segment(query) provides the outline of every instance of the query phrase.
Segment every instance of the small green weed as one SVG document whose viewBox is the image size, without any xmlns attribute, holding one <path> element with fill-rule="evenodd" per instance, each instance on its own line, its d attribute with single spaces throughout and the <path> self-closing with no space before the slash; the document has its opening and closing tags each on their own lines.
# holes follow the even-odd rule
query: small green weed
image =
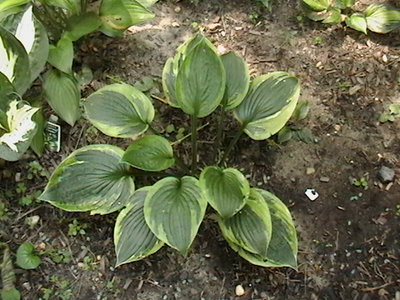
<svg viewBox="0 0 400 300">
<path fill-rule="evenodd" d="M 68 225 L 68 235 L 71 236 L 83 235 L 87 234 L 86 233 L 85 229 L 89 226 L 87 225 L 89 224 L 83 223 L 80 224 L 77 219 L 74 219 L 73 222 Z"/>
</svg>

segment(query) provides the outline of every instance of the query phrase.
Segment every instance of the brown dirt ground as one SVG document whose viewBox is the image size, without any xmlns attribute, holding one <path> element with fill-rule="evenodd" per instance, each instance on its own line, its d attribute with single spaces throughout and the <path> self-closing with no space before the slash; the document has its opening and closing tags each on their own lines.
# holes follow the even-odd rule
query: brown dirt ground
<svg viewBox="0 0 400 300">
<path fill-rule="evenodd" d="M 45 257 L 40 267 L 31 271 L 17 270 L 18 286 L 26 299 L 40 299 L 44 288 L 52 288 L 59 293 L 71 289 L 72 299 L 353 299 L 400 299 L 400 209 L 395 207 L 400 204 L 400 120 L 390 123 L 378 123 L 379 115 L 392 103 L 400 104 L 399 82 L 400 72 L 400 31 L 385 35 L 372 34 L 364 35 L 340 26 L 328 26 L 296 18 L 302 14 L 294 0 L 275 1 L 271 14 L 253 1 L 203 0 L 197 7 L 189 2 L 162 1 L 155 6 L 156 19 L 144 25 L 133 27 L 121 38 L 111 39 L 96 35 L 80 43 L 79 62 L 88 64 L 95 72 L 95 79 L 87 93 L 114 79 L 134 84 L 146 75 L 159 80 L 166 59 L 172 56 L 177 46 L 201 28 L 218 47 L 237 51 L 246 59 L 253 75 L 279 70 L 292 72 L 302 80 L 302 99 L 311 102 L 310 116 L 299 124 L 311 129 L 317 142 L 308 144 L 294 140 L 283 146 L 272 142 L 256 142 L 244 137 L 236 148 L 229 165 L 241 168 L 253 184 L 272 191 L 288 205 L 295 219 L 299 237 L 299 270 L 284 269 L 266 269 L 250 265 L 231 250 L 221 236 L 213 220 L 206 219 L 187 258 L 166 247 L 144 260 L 114 269 L 115 258 L 112 240 L 112 229 L 115 215 L 105 217 L 66 213 L 41 202 L 26 208 L 18 205 L 16 195 L 3 200 L 13 214 L 0 229 L 0 235 L 15 250 L 23 241 L 30 241 L 40 247 L 68 249 L 74 258 L 69 264 L 55 263 Z M 126 145 L 122 142 L 91 131 L 88 123 L 82 119 L 74 129 L 64 125 L 63 149 L 60 154 L 48 153 L 39 161 L 51 170 L 74 149 L 85 144 L 109 142 Z M 160 129 L 171 122 L 177 127 L 188 126 L 188 119 L 179 111 L 166 107 L 155 100 L 160 112 L 156 124 Z M 376 174 L 382 165 L 393 168 L 397 175 L 395 182 L 389 185 L 380 183 Z M 67 237 L 68 225 L 74 218 L 88 225 L 86 236 Z M 206 141 L 212 139 L 214 127 L 210 126 L 200 132 L 202 155 L 206 159 L 211 146 Z M 28 154 L 25 161 L 6 164 L 5 168 L 24 177 L 25 163 L 35 158 Z M 96 270 L 84 271 L 79 263 L 88 255 L 94 258 Z M 30 229 L 24 222 L 25 217 L 40 215 L 39 226 Z M 30 181 L 28 193 L 43 189 L 45 181 L 39 179 Z M 350 177 L 368 179 L 368 186 L 365 190 L 350 183 Z M 62 289 L 48 279 L 54 275 L 69 281 L 69 285 Z M 312 202 L 304 194 L 305 188 L 315 188 L 320 196 Z M 15 182 L 4 180 L 0 183 L 1 191 L 15 190 Z M 235 298 L 235 287 L 239 283 L 245 288 L 245 296 Z M 187 148 L 184 143 L 178 148 L 185 155 Z M 314 168 L 315 173 L 307 175 L 306 168 Z M 329 177 L 329 182 L 321 182 L 320 177 Z M 372 1 L 360 1 L 361 7 Z M 49 299 L 63 299 L 54 295 Z M 213 122 L 212 117 L 203 122 Z"/>
</svg>

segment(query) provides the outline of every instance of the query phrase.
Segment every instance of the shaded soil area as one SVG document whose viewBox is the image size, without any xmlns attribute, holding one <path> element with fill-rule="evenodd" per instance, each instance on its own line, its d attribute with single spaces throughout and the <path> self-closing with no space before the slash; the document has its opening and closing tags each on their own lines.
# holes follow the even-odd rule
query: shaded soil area
<svg viewBox="0 0 400 300">
<path fill-rule="evenodd" d="M 9 244 L 14 252 L 22 242 L 30 241 L 41 251 L 52 249 L 58 254 L 63 249 L 69 259 L 59 261 L 49 254 L 42 255 L 42 263 L 37 269 L 28 271 L 17 269 L 18 287 L 26 299 L 326 299 L 400 299 L 400 117 L 394 122 L 379 123 L 379 116 L 393 103 L 400 104 L 400 36 L 398 31 L 384 35 L 370 33 L 365 35 L 340 26 L 328 26 L 306 20 L 294 0 L 275 1 L 271 13 L 254 1 L 203 0 L 196 6 L 189 2 L 163 1 L 155 5 L 156 18 L 149 23 L 133 27 L 121 38 L 111 39 L 97 34 L 79 43 L 77 62 L 91 66 L 95 78 L 85 91 L 86 95 L 108 83 L 122 81 L 133 84 L 141 81 L 145 75 L 155 80 L 151 92 L 158 113 L 155 126 L 163 131 L 171 122 L 177 128 L 189 128 L 189 119 L 181 111 L 164 106 L 160 80 L 164 63 L 174 52 L 177 46 L 200 30 L 221 50 L 233 50 L 241 54 L 249 65 L 252 76 L 277 70 L 295 73 L 302 81 L 301 100 L 309 101 L 311 109 L 308 118 L 292 125 L 309 128 L 313 136 L 308 143 L 293 139 L 281 146 L 275 139 L 259 142 L 243 137 L 236 147 L 228 165 L 239 168 L 253 184 L 273 192 L 288 205 L 294 217 L 299 237 L 299 271 L 288 269 L 267 269 L 251 265 L 229 248 L 212 218 L 206 218 L 188 256 L 184 257 L 166 246 L 147 259 L 114 269 L 115 257 L 112 236 L 116 215 L 102 216 L 64 212 L 47 204 L 35 202 L 25 206 L 20 204 L 20 198 L 44 189 L 46 177 L 72 150 L 84 145 L 98 143 L 111 143 L 125 147 L 130 143 L 104 136 L 83 119 L 73 128 L 63 123 L 63 146 L 60 153 L 46 152 L 42 159 L 28 153 L 19 163 L 4 163 L 0 180 L 0 200 L 5 204 L 7 212 L 0 219 L 0 238 Z M 210 124 L 200 131 L 200 168 L 208 164 L 215 130 L 215 116 L 201 121 Z M 393 182 L 383 183 L 377 175 L 383 165 L 397 172 Z M 44 168 L 43 174 L 36 174 L 28 180 L 29 162 L 38 160 Z M 85 234 L 69 235 L 69 225 L 75 220 L 84 227 Z M 228 144 L 237 126 L 233 118 L 226 130 L 224 144 Z M 304 193 L 307 188 L 314 188 L 320 196 L 311 202 Z M 189 145 L 185 141 L 177 147 L 184 158 L 189 158 Z M 39 215 L 39 224 L 30 227 L 25 219 Z M 246 293 L 240 297 L 235 297 L 235 288 L 240 284 Z M 364 178 L 365 187 L 355 186 L 353 182 Z M 27 190 L 21 193 L 17 185 L 25 181 Z M 174 140 L 177 131 L 165 134 Z M 372 1 L 359 1 L 360 8 Z M 151 177 L 141 184 L 154 182 Z"/>
</svg>

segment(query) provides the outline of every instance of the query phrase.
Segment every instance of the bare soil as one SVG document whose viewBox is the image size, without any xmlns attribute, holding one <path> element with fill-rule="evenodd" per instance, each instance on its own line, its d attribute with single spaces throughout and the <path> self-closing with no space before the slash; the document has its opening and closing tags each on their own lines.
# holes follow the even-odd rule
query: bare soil
<svg viewBox="0 0 400 300">
<path fill-rule="evenodd" d="M 0 238 L 8 243 L 14 252 L 22 242 L 30 241 L 39 248 L 66 249 L 72 256 L 70 263 L 56 263 L 46 255 L 37 269 L 28 271 L 17 269 L 18 287 L 26 299 L 40 299 L 46 289 L 53 289 L 52 299 L 332 299 L 366 300 L 371 299 L 400 300 L 400 117 L 395 122 L 379 123 L 379 115 L 393 103 L 400 104 L 400 31 L 384 35 L 359 33 L 341 26 L 329 26 L 305 20 L 296 2 L 291 0 L 276 1 L 270 13 L 255 1 L 229 0 L 203 0 L 196 6 L 188 1 L 176 2 L 169 0 L 155 4 L 156 19 L 148 23 L 131 28 L 123 37 L 114 39 L 95 35 L 79 43 L 78 63 L 87 64 L 94 70 L 95 79 L 84 93 L 88 94 L 107 83 L 120 80 L 133 84 L 145 76 L 152 77 L 157 83 L 153 94 L 162 98 L 162 91 L 159 83 L 164 63 L 174 52 L 177 46 L 201 29 L 220 49 L 234 50 L 241 54 L 249 65 L 253 76 L 277 70 L 293 72 L 303 81 L 301 99 L 309 101 L 311 108 L 309 116 L 295 125 L 309 127 L 316 141 L 308 144 L 294 139 L 282 146 L 273 141 L 255 142 L 244 136 L 235 149 L 229 164 L 244 171 L 254 186 L 260 186 L 273 192 L 288 205 L 295 219 L 299 238 L 299 271 L 288 269 L 267 269 L 251 265 L 232 251 L 222 237 L 215 222 L 208 217 L 203 224 L 187 258 L 166 247 L 147 259 L 114 269 L 115 259 L 112 238 L 114 215 L 105 217 L 63 212 L 44 203 L 20 206 L 14 178 L 28 182 L 28 194 L 43 189 L 46 182 L 46 177 L 26 181 L 26 163 L 36 159 L 32 153 L 18 163 L 6 163 L 3 169 L 9 171 L 11 179 L 1 178 L 0 189 L 10 217 L 0 222 Z M 48 152 L 38 161 L 50 171 L 75 148 L 92 143 L 114 143 L 125 147 L 126 143 L 95 132 L 83 118 L 74 128 L 63 124 L 63 148 L 59 154 Z M 156 124 L 161 130 L 171 123 L 177 128 L 188 127 L 188 119 L 179 111 L 168 107 L 155 99 L 155 104 L 159 110 Z M 202 167 L 207 164 L 212 145 L 207 142 L 213 139 L 214 127 L 210 125 L 200 132 Z M 377 176 L 382 165 L 394 169 L 397 177 L 390 183 L 382 183 Z M 76 218 L 80 224 L 88 224 L 85 235 L 68 236 L 68 225 Z M 39 224 L 32 228 L 25 224 L 25 218 L 34 215 L 40 216 Z M 307 188 L 314 188 L 320 196 L 311 202 L 304 193 Z M 355 186 L 350 180 L 363 178 L 369 183 L 366 188 Z M 232 118 L 224 143 L 228 143 L 236 124 Z M 241 284 L 246 294 L 236 298 L 235 287 Z M 83 263 L 84 257 L 92 257 L 91 271 Z M 184 143 L 178 149 L 185 157 L 189 152 Z M 56 283 L 61 280 L 68 280 L 66 287 Z M 360 8 L 372 1 L 359 1 Z M 211 117 L 203 121 L 213 123 Z"/>
</svg>

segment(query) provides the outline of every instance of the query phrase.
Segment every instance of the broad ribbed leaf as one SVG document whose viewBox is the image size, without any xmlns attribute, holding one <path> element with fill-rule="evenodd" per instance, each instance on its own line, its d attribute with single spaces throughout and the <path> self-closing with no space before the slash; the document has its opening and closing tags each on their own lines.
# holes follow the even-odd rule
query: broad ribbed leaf
<svg viewBox="0 0 400 300">
<path fill-rule="evenodd" d="M 246 178 L 237 170 L 232 168 L 224 169 L 218 167 L 210 166 L 203 170 L 200 176 L 200 185 L 209 203 L 218 213 L 223 218 L 227 218 L 231 217 L 241 210 L 246 203 L 246 200 L 250 193 L 250 187 Z"/>
<path fill-rule="evenodd" d="M 222 103 L 225 109 L 232 109 L 238 106 L 242 101 L 246 95 L 249 88 L 250 76 L 247 64 L 245 62 L 242 57 L 233 52 L 230 52 L 221 56 L 222 63 L 223 63 L 226 75 L 226 84 L 224 96 Z"/>
<path fill-rule="evenodd" d="M 17 97 L 14 87 L 9 80 L 4 74 L 0 72 L 0 110 L 4 110 L 5 111 L 8 107 L 9 102 L 14 98 Z"/>
<path fill-rule="evenodd" d="M 130 14 L 128 10 L 125 6 L 122 0 L 102 0 L 100 7 L 100 17 L 102 21 L 102 24 L 100 28 L 100 31 L 107 35 L 111 37 L 121 35 L 125 29 L 127 29 L 131 24 L 131 18 Z"/>
<path fill-rule="evenodd" d="M 80 94 L 79 87 L 77 83 L 73 77 L 58 70 L 54 69 L 49 72 L 45 78 L 43 86 L 46 96 L 48 102 L 54 111 L 65 121 L 70 125 L 73 126 L 76 121 L 80 118 L 81 114 L 80 107 L 79 108 L 80 100 Z"/>
<path fill-rule="evenodd" d="M 253 188 L 245 206 L 236 214 L 233 217 L 224 219 L 219 217 L 219 225 L 226 240 L 250 252 L 265 258 L 267 257 L 267 252 L 272 234 L 272 226 L 271 217 L 268 206 L 261 195 L 255 190 Z"/>
<path fill-rule="evenodd" d="M 126 162 L 133 166 L 133 167 L 147 171 L 159 171 L 167 169 L 172 166 L 173 166 L 175 162 L 172 148 L 168 140 L 160 136 L 154 135 L 150 135 L 144 137 L 130 145 L 124 154 L 122 161 Z"/>
<path fill-rule="evenodd" d="M 39 109 L 33 116 L 32 120 L 36 123 L 37 127 L 37 130 L 35 135 L 33 138 L 30 146 L 33 151 L 39 156 L 43 155 L 45 143 L 44 131 L 46 122 L 45 118 L 41 109 Z"/>
<path fill-rule="evenodd" d="M 336 4 L 342 8 L 347 8 L 353 6 L 355 4 L 355 0 L 336 0 Z"/>
<path fill-rule="evenodd" d="M 334 7 L 330 7 L 327 11 L 326 16 L 323 21 L 323 23 L 328 24 L 340 24 L 342 21 L 341 9 Z"/>
<path fill-rule="evenodd" d="M 308 8 L 315 11 L 322 11 L 327 9 L 330 5 L 330 0 L 302 0 L 302 4 L 305 4 L 307 8 Z"/>
<path fill-rule="evenodd" d="M 296 106 L 300 91 L 300 87 L 299 80 L 295 77 L 283 72 L 273 72 L 259 77 L 254 80 L 247 95 L 240 105 L 234 110 L 235 116 L 242 125 L 245 131 L 252 139 L 261 140 L 268 138 L 279 131 L 286 123 L 290 118 Z"/>
<path fill-rule="evenodd" d="M 194 239 L 205 213 L 207 202 L 199 186 L 198 180 L 193 177 L 186 176 L 181 179 L 170 177 L 162 179 L 152 186 L 145 200 L 144 207 L 145 220 L 154 234 L 161 240 L 185 255 Z"/>
<path fill-rule="evenodd" d="M 41 0 L 42 3 L 43 1 L 46 5 L 50 5 L 65 9 L 71 13 L 69 14 L 75 15 L 79 15 L 81 12 L 81 0 Z"/>
<path fill-rule="evenodd" d="M 6 110 L 7 126 L 8 130 L 4 134 L 0 136 L 0 158 L 10 161 L 15 161 L 19 159 L 28 148 L 36 132 L 37 128 L 36 123 L 32 119 L 32 117 L 38 109 L 14 100 L 10 103 L 7 112 Z"/>
<path fill-rule="evenodd" d="M 68 24 L 67 31 L 63 34 L 64 38 L 68 39 L 72 41 L 76 41 L 82 37 L 98 29 L 101 25 L 101 21 L 98 15 L 92 12 L 88 12 L 80 15 L 74 15 L 68 20 Z"/>
<path fill-rule="evenodd" d="M 145 187 L 135 191 L 135 192 L 127 205 L 119 214 L 116 221 L 114 229 L 114 241 L 117 258 L 116 266 L 135 261 L 140 260 L 158 251 L 164 244 L 154 235 L 145 221 L 143 209 L 146 196 L 150 187 Z"/>
<path fill-rule="evenodd" d="M 129 13 L 131 19 L 129 27 L 130 26 L 135 25 L 149 20 L 153 18 L 154 18 L 155 15 L 138 1 L 134 0 L 122 0 L 122 2 Z"/>
<path fill-rule="evenodd" d="M 3 21 L 3 19 L 11 15 L 16 14 L 23 10 L 23 5 L 31 1 L 29 0 L 2 0 L 0 3 L 0 21 Z"/>
<path fill-rule="evenodd" d="M 143 6 L 147 8 L 151 6 L 157 2 L 159 0 L 138 0 L 139 3 Z"/>
<path fill-rule="evenodd" d="M 364 15 L 359 13 L 355 13 L 350 16 L 346 18 L 346 25 L 356 30 L 365 33 L 363 34 L 367 34 L 367 23 L 366 19 Z"/>
<path fill-rule="evenodd" d="M 261 189 L 256 189 L 259 194 L 264 198 L 269 208 L 272 224 L 272 234 L 267 253 L 267 258 L 270 263 L 281 266 L 288 266 L 293 268 L 297 268 L 297 257 L 298 245 L 296 231 L 290 212 L 284 203 L 272 193 Z"/>
<path fill-rule="evenodd" d="M 194 48 L 197 45 L 203 40 L 211 46 L 209 47 L 213 47 L 211 43 L 201 34 L 198 34 L 192 38 L 186 41 L 178 47 L 176 55 L 173 58 L 169 58 L 166 63 L 163 70 L 162 79 L 163 89 L 166 97 L 169 104 L 173 107 L 180 108 L 176 98 L 176 80 L 178 72 L 184 61 L 188 55 Z"/>
<path fill-rule="evenodd" d="M 29 60 L 28 55 L 24 47 L 19 40 L 8 31 L 0 26 L 0 72 L 4 74 L 14 86 L 17 92 L 21 95 L 23 95 L 30 85 L 31 81 L 31 76 L 29 64 Z"/>
<path fill-rule="evenodd" d="M 400 27 L 400 10 L 395 9 L 391 6 L 387 4 L 381 4 L 371 4 L 364 12 L 366 19 L 368 29 L 374 32 L 383 34 L 394 30 Z"/>
<path fill-rule="evenodd" d="M 325 19 L 329 16 L 329 14 L 327 10 L 321 11 L 315 11 L 308 9 L 306 9 L 305 12 L 307 17 L 312 20 L 315 21 L 321 21 Z"/>
<path fill-rule="evenodd" d="M 221 101 L 224 93 L 225 85 L 225 72 L 221 60 L 212 47 L 206 41 L 202 40 L 190 52 L 179 69 L 176 82 L 176 95 L 179 106 L 185 113 L 199 117 L 204 117 L 210 114 L 217 108 Z"/>
<path fill-rule="evenodd" d="M 65 73 L 72 74 L 72 66 L 74 54 L 72 41 L 66 37 L 62 37 L 58 42 L 56 46 L 50 44 L 49 52 L 48 61 L 52 66 Z"/>
<path fill-rule="evenodd" d="M 10 16 L 5 20 L 5 26 L 23 45 L 28 54 L 30 65 L 31 77 L 31 81 L 35 80 L 43 70 L 47 60 L 49 52 L 49 43 L 46 30 L 42 24 L 37 19 L 34 15 L 32 10 L 32 6 L 30 6 L 21 13 Z"/>
<path fill-rule="evenodd" d="M 137 89 L 127 84 L 113 84 L 102 88 L 89 96 L 84 103 L 85 110 L 87 117 L 93 125 L 105 134 L 113 137 L 128 138 L 133 138 L 139 136 L 147 130 L 154 117 L 154 109 L 149 98 Z"/>
<path fill-rule="evenodd" d="M 127 204 L 134 191 L 134 183 L 132 178 L 129 174 L 129 166 L 120 162 L 123 154 L 123 150 L 115 146 L 109 145 L 89 145 L 75 151 L 66 158 L 56 169 L 51 176 L 45 190 L 39 198 L 50 203 L 55 206 L 68 211 L 89 211 L 93 214 L 107 214 L 118 210 Z"/>
</svg>

